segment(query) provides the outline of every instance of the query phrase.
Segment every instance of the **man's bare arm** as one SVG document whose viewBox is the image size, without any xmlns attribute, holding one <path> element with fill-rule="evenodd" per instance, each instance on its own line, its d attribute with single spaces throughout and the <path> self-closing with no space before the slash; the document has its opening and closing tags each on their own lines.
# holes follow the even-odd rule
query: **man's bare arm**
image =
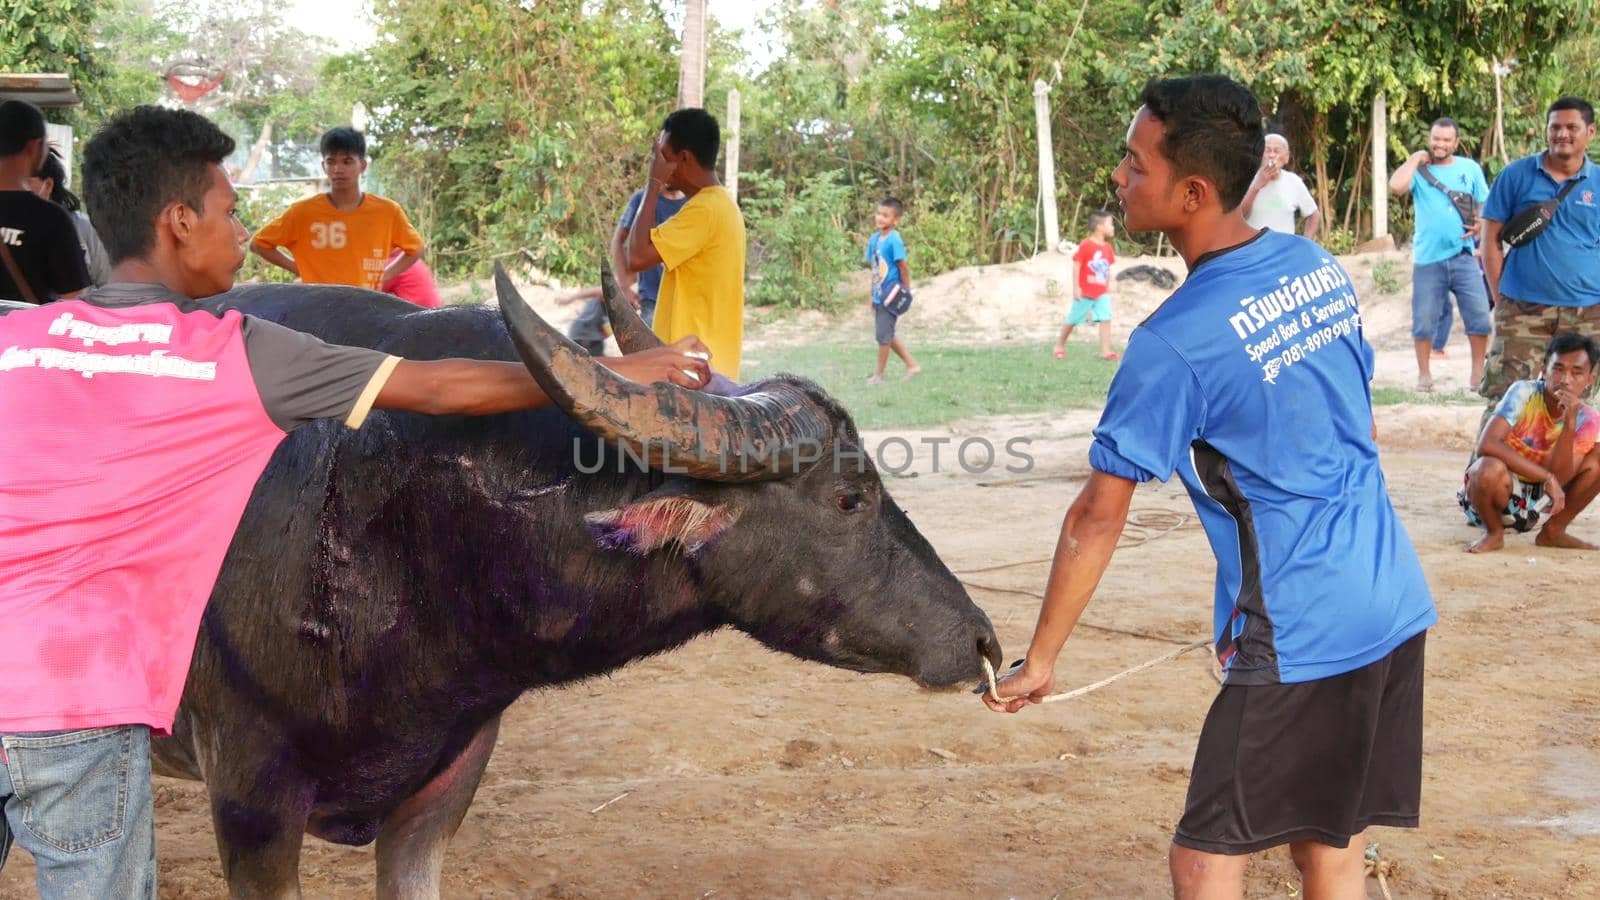
<svg viewBox="0 0 1600 900">
<path fill-rule="evenodd" d="M 421 254 L 404 253 L 387 265 L 380 278 L 379 289 L 384 291 L 388 290 L 393 280 L 421 259 Z"/>
<path fill-rule="evenodd" d="M 1517 452 L 1505 442 L 1511 426 L 1507 421 L 1496 414 L 1490 421 L 1481 434 L 1476 448 L 1476 455 L 1494 458 L 1505 464 L 1512 472 L 1528 481 L 1540 482 L 1556 474 Z"/>
<path fill-rule="evenodd" d="M 630 230 L 627 242 L 627 261 L 626 272 L 640 272 L 654 267 L 663 263 L 662 257 L 653 244 L 649 228 L 634 228 Z M 654 221 L 656 207 L 659 196 L 659 183 L 652 180 L 646 190 L 635 218 L 635 223 Z"/>
<path fill-rule="evenodd" d="M 1253 182 L 1239 205 L 1239 209 L 1242 216 L 1248 217 L 1250 213 L 1257 195 L 1262 187 L 1258 182 Z"/>
<path fill-rule="evenodd" d="M 1053 690 L 1056 659 L 1089 602 L 1108 565 L 1124 527 L 1136 482 L 1095 471 L 1067 512 L 1057 544 L 1039 619 L 1022 669 L 999 684 L 999 696 L 1014 698 L 999 704 L 985 694 L 985 702 L 993 709 L 1014 712 L 1031 703 L 1040 701 Z"/>
<path fill-rule="evenodd" d="M 280 248 L 252 240 L 250 248 L 255 254 L 270 263 L 284 269 L 297 277 L 300 275 L 298 268 L 294 260 L 282 252 Z"/>
<path fill-rule="evenodd" d="M 433 415 L 485 415 L 541 407 L 551 402 L 524 365 L 508 362 L 449 359 L 432 361 L 402 360 L 395 368 L 373 404 L 375 408 L 404 410 Z M 710 382 L 710 369 L 706 360 L 690 353 L 707 354 L 705 346 L 696 338 L 689 337 L 670 345 L 621 357 L 596 360 L 625 378 L 642 383 L 669 381 L 684 388 L 698 389 Z"/>
<path fill-rule="evenodd" d="M 1305 224 L 1304 237 L 1309 240 L 1314 240 L 1319 232 L 1323 217 L 1320 208 L 1311 213 L 1306 219 Z"/>
<path fill-rule="evenodd" d="M 1402 194 L 1409 193 L 1412 181 L 1422 162 L 1428 158 L 1428 151 L 1417 151 L 1409 156 L 1406 161 L 1394 173 L 1387 184 L 1392 194 Z"/>
<path fill-rule="evenodd" d="M 1483 239 L 1481 247 L 1484 269 L 1491 299 L 1496 303 L 1501 303 L 1500 284 L 1505 258 L 1500 239 L 1504 224 L 1494 220 L 1483 219 Z"/>
<path fill-rule="evenodd" d="M 613 273 L 623 294 L 637 312 L 641 307 L 641 302 L 636 289 L 637 277 L 629 265 L 628 254 L 628 242 L 631 230 L 628 226 L 619 225 L 615 231 L 609 248 Z"/>
</svg>

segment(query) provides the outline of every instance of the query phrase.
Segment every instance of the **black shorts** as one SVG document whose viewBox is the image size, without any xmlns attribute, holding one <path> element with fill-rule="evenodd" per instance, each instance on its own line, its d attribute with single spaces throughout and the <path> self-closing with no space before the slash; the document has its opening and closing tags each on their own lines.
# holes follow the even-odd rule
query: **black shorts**
<svg viewBox="0 0 1600 900">
<path fill-rule="evenodd" d="M 1180 846 L 1215 854 L 1242 855 L 1288 843 L 1313 841 L 1340 848 L 1369 826 L 1417 827 L 1421 783 L 1424 631 L 1372 664 L 1338 676 L 1295 684 L 1224 686 L 1209 711 L 1198 743 L 1185 810 L 1172 840 Z"/>
</svg>

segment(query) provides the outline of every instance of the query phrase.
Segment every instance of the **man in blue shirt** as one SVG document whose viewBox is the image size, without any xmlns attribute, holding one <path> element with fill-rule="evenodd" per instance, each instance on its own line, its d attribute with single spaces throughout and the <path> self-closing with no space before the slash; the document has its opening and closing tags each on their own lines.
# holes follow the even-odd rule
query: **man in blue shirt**
<svg viewBox="0 0 1600 900">
<path fill-rule="evenodd" d="M 1247 89 L 1219 75 L 1151 81 L 1127 135 L 1127 153 L 1113 175 L 1129 231 L 1162 231 L 1190 268 L 1188 280 L 1131 335 L 1090 450 L 1091 477 L 1066 514 L 1038 624 L 1023 666 L 1003 680 L 989 707 L 1013 713 L 1053 691 L 1055 660 L 1108 566 L 1137 484 L 1178 472 L 1190 494 L 1216 557 L 1215 643 L 1226 679 L 1201 731 L 1186 804 L 1168 856 L 1176 897 L 1241 896 L 1247 854 L 1288 843 L 1308 896 L 1356 896 L 1363 888 L 1364 831 L 1369 825 L 1416 826 L 1420 802 L 1424 633 L 1437 619 L 1417 556 L 1389 500 L 1378 458 L 1368 386 L 1373 363 L 1349 278 L 1326 250 L 1297 236 L 1249 228 L 1239 209 L 1263 148 L 1262 112 Z"/>
<path fill-rule="evenodd" d="M 1419 374 L 1417 388 L 1421 393 L 1433 390 L 1429 359 L 1440 320 L 1449 313 L 1450 295 L 1454 293 L 1470 345 L 1469 385 L 1477 387 L 1492 327 L 1486 284 L 1473 245 L 1479 229 L 1477 213 L 1490 193 L 1482 171 L 1475 161 L 1454 155 L 1459 143 L 1457 122 L 1445 116 L 1431 124 L 1428 149 L 1415 152 L 1390 178 L 1389 188 L 1395 194 L 1408 192 L 1413 196 L 1416 226 L 1413 241 L 1413 337 Z M 1459 208 L 1450 191 L 1457 192 L 1466 209 Z"/>
<path fill-rule="evenodd" d="M 1552 103 L 1547 112 L 1547 151 L 1512 162 L 1497 177 L 1485 206 L 1484 265 L 1495 306 L 1495 337 L 1490 347 L 1480 393 L 1489 400 L 1490 413 L 1511 384 L 1539 377 L 1545 345 L 1556 333 L 1569 331 L 1600 339 L 1600 169 L 1585 153 L 1596 132 L 1593 105 L 1577 97 L 1564 97 Z M 1570 182 L 1573 189 L 1563 198 L 1545 230 L 1523 247 L 1503 251 L 1500 242 L 1503 225 L 1518 213 L 1536 203 L 1556 197 Z"/>
<path fill-rule="evenodd" d="M 658 265 L 637 273 L 637 287 L 627 274 L 627 241 L 643 197 L 641 190 L 633 192 L 620 218 L 609 247 L 612 270 L 617 276 L 619 288 L 647 325 L 652 325 L 664 267 Z M 591 288 L 568 296 L 571 300 L 581 299 L 587 302 L 569 328 L 568 336 L 593 355 L 602 355 L 609 325 L 598 288 Z M 682 191 L 667 189 L 658 198 L 655 215 L 655 225 L 659 226 L 679 211 L 688 200 Z"/>
</svg>

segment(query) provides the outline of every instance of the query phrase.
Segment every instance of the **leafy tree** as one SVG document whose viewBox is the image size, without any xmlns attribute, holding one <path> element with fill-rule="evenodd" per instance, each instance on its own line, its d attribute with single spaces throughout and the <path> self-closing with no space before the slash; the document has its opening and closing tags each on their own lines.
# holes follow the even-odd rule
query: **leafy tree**
<svg viewBox="0 0 1600 900">
<path fill-rule="evenodd" d="M 1400 118 L 1479 97 L 1494 60 L 1519 56 L 1536 69 L 1548 61 L 1565 31 L 1571 6 L 1548 0 L 1223 0 L 1204 5 L 1169 2 L 1152 4 L 1151 22 L 1156 52 L 1151 61 L 1158 71 L 1210 70 L 1230 75 L 1251 86 L 1299 147 L 1309 147 L 1319 205 L 1331 217 L 1338 194 L 1348 192 L 1347 214 L 1359 206 L 1364 188 L 1361 180 L 1370 104 L 1376 93 L 1385 93 L 1393 117 Z"/>
<path fill-rule="evenodd" d="M 161 63 L 162 69 L 179 62 L 215 69 L 224 78 L 218 88 L 196 101 L 195 108 L 217 119 L 229 132 L 250 136 L 251 152 L 236 177 L 243 182 L 251 182 L 266 152 L 274 146 L 314 141 L 323 130 L 348 121 L 354 100 L 349 80 L 338 76 L 338 68 L 328 69 L 332 59 L 327 43 L 286 22 L 276 0 L 214 0 L 198 4 L 185 0 L 164 0 L 156 12 L 180 37 Z"/>
<path fill-rule="evenodd" d="M 852 247 L 844 218 L 849 207 L 849 188 L 841 182 L 837 170 L 806 178 L 799 189 L 791 193 L 782 182 L 755 175 L 750 180 L 760 198 L 744 203 L 750 242 L 756 253 L 751 265 L 761 273 L 748 292 L 752 303 L 790 308 L 835 309 L 849 299 L 840 297 L 835 290 L 852 258 L 859 258 L 860 247 Z"/>
<path fill-rule="evenodd" d="M 166 29 L 146 15 L 147 11 L 137 0 L 8 0 L 5 16 L 0 16 L 0 71 L 65 73 L 71 77 L 83 105 L 60 114 L 66 123 L 85 131 L 121 109 L 144 102 L 151 102 L 160 96 L 160 82 L 135 54 L 134 47 L 159 47 L 168 39 Z"/>
<path fill-rule="evenodd" d="M 658 5 L 644 0 L 550 0 L 532 4 L 438 0 L 377 0 L 375 11 L 383 29 L 378 43 L 365 54 L 363 93 L 375 109 L 374 131 L 388 149 L 381 163 L 386 180 L 429 229 L 435 258 L 447 272 L 483 271 L 492 255 L 530 260 L 547 270 L 591 278 L 626 196 L 643 182 L 642 161 L 660 121 L 673 105 L 677 81 L 676 42 Z"/>
</svg>

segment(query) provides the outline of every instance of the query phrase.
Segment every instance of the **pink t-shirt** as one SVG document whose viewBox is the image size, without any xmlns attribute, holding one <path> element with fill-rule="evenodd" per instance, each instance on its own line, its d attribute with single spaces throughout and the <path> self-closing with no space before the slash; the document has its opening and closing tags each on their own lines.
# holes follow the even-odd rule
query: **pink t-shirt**
<svg viewBox="0 0 1600 900">
<path fill-rule="evenodd" d="M 338 347 L 231 311 L 219 316 L 184 302 L 134 302 L 159 290 L 145 286 L 111 286 L 103 292 L 122 306 L 70 300 L 0 316 L 0 644 L 7 662 L 0 678 L 0 733 L 143 724 L 168 732 L 181 696 L 200 618 L 254 484 L 286 430 L 308 420 L 306 414 L 344 408 L 362 416 L 392 365 L 382 353 Z M 307 369 L 318 365 L 338 370 L 334 376 Z"/>
<path fill-rule="evenodd" d="M 420 259 L 390 281 L 387 291 L 416 305 L 426 308 L 439 308 L 442 303 L 433 274 L 424 261 Z M 397 253 L 390 257 L 390 263 L 401 254 Z"/>
</svg>

